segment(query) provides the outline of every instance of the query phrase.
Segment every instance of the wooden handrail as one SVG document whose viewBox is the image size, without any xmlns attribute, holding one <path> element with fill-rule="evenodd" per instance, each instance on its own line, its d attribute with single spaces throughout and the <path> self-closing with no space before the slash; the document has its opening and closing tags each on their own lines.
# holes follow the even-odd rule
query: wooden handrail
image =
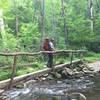
<svg viewBox="0 0 100 100">
<path fill-rule="evenodd" d="M 71 52 L 75 53 L 82 52 L 80 53 L 85 52 L 87 51 L 85 50 L 58 50 L 54 51 L 41 51 L 36 53 L 22 52 L 8 53 L 0 53 L 0 56 L 18 56 L 25 55 L 32 56 L 40 54 L 55 53 L 60 53 L 64 52 L 67 53 L 71 53 Z"/>
<path fill-rule="evenodd" d="M 57 50 L 55 51 L 41 51 L 36 53 L 22 52 L 8 53 L 0 53 L 0 56 L 13 56 L 14 60 L 13 58 L 12 72 L 9 84 L 9 88 L 13 87 L 12 86 L 15 75 L 16 71 L 16 66 L 17 56 L 27 55 L 28 56 L 32 56 L 42 54 L 54 53 L 52 54 L 59 53 L 72 53 L 72 54 L 73 55 L 73 53 L 81 53 L 86 52 L 86 50 Z M 69 64 L 72 64 L 73 57 L 74 56 L 71 56 L 71 63 Z"/>
</svg>

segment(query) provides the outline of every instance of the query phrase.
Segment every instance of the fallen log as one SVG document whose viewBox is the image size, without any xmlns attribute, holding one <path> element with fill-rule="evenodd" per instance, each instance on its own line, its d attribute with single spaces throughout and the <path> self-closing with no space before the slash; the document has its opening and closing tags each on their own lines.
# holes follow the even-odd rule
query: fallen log
<svg viewBox="0 0 100 100">
<path fill-rule="evenodd" d="M 25 82 L 33 78 L 46 74 L 52 71 L 51 70 L 50 68 L 46 68 L 46 69 L 41 70 L 31 73 L 23 75 L 16 77 L 13 78 L 12 85 L 13 86 L 21 82 Z M 11 80 L 9 79 L 7 80 L 1 81 L 0 84 L 0 89 L 7 89 Z M 70 61 L 69 63 L 63 64 L 62 64 L 55 66 L 55 71 L 62 69 L 62 67 L 66 67 L 70 65 Z M 80 60 L 76 60 L 71 63 L 75 64 L 79 63 L 82 61 Z"/>
</svg>

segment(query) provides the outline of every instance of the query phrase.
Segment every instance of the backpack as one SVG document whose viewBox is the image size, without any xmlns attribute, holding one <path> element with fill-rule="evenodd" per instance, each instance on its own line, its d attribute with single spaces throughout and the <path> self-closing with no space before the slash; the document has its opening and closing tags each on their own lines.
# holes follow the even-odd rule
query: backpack
<svg viewBox="0 0 100 100">
<path fill-rule="evenodd" d="M 49 51 L 49 43 L 48 42 L 44 42 L 43 47 L 44 50 Z"/>
</svg>

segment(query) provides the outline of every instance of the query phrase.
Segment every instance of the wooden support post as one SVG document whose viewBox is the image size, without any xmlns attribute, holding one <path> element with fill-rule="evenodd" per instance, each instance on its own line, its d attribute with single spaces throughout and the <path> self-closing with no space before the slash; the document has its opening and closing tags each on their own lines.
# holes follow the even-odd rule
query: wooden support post
<svg viewBox="0 0 100 100">
<path fill-rule="evenodd" d="M 72 65 L 73 57 L 73 52 L 71 52 L 71 56 L 70 63 L 70 67 Z"/>
<path fill-rule="evenodd" d="M 17 56 L 15 55 L 13 59 L 12 70 L 12 72 L 10 82 L 8 88 L 9 89 L 11 89 L 12 88 L 13 80 L 15 76 L 16 70 L 16 66 Z"/>
<path fill-rule="evenodd" d="M 84 53 L 80 52 L 80 59 L 83 60 L 83 54 Z"/>
<path fill-rule="evenodd" d="M 55 72 L 54 60 L 54 54 L 53 56 L 53 60 L 52 67 L 52 71 Z"/>
</svg>

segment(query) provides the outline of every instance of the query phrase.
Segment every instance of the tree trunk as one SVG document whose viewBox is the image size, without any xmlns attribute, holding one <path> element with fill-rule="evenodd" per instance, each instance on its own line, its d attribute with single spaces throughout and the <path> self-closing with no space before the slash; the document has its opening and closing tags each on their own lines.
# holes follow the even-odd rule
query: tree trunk
<svg viewBox="0 0 100 100">
<path fill-rule="evenodd" d="M 0 32 L 3 32 L 4 30 L 4 24 L 3 15 L 3 11 L 4 10 L 0 9 Z"/>
<path fill-rule="evenodd" d="M 36 11 L 36 0 L 33 0 L 33 6 L 34 10 L 33 13 L 34 11 L 33 16 L 33 23 L 35 23 Z"/>
<path fill-rule="evenodd" d="M 19 23 L 18 15 L 16 15 L 16 36 L 18 36 L 18 32 L 19 28 L 18 29 Z"/>
<path fill-rule="evenodd" d="M 18 29 L 19 31 L 18 26 L 19 25 L 18 18 L 17 9 L 16 4 L 16 0 L 13 1 L 14 5 L 15 17 L 15 32 L 17 37 L 18 35 Z"/>
<path fill-rule="evenodd" d="M 38 19 L 39 21 L 39 15 L 37 14 L 41 14 L 37 12 L 40 11 L 40 1 L 38 0 L 33 0 L 33 9 L 34 7 L 33 11 L 34 9 L 33 14 L 33 23 L 35 23 L 36 25 L 37 21 L 39 23 Z"/>
<path fill-rule="evenodd" d="M 96 6 L 96 13 L 100 13 L 100 1 L 96 0 L 95 0 Z"/>
<path fill-rule="evenodd" d="M 43 42 L 45 37 L 45 0 L 41 0 L 41 41 L 40 46 L 41 44 L 40 48 L 42 49 Z"/>
<path fill-rule="evenodd" d="M 57 40 L 57 36 L 58 36 L 56 33 L 56 21 L 55 14 L 56 16 L 55 11 L 55 9 L 54 0 L 51 0 L 51 6 L 52 18 L 52 33 L 54 38 L 54 42 L 56 43 L 54 43 L 56 47 Z"/>
<path fill-rule="evenodd" d="M 91 26 L 90 27 L 92 33 L 94 30 L 94 17 L 93 13 L 94 15 L 93 10 L 93 0 L 88 0 L 88 2 L 89 14 L 91 22 Z"/>
<path fill-rule="evenodd" d="M 67 49 L 68 39 L 68 31 L 66 23 L 65 13 L 64 6 L 64 0 L 61 0 L 62 13 L 62 15 L 64 23 L 64 31 L 65 43 Z"/>
<path fill-rule="evenodd" d="M 3 16 L 3 11 L 4 10 L 0 9 L 0 34 L 2 39 L 3 45 L 5 48 L 7 45 L 7 36 L 6 36 L 4 23 Z"/>
</svg>

